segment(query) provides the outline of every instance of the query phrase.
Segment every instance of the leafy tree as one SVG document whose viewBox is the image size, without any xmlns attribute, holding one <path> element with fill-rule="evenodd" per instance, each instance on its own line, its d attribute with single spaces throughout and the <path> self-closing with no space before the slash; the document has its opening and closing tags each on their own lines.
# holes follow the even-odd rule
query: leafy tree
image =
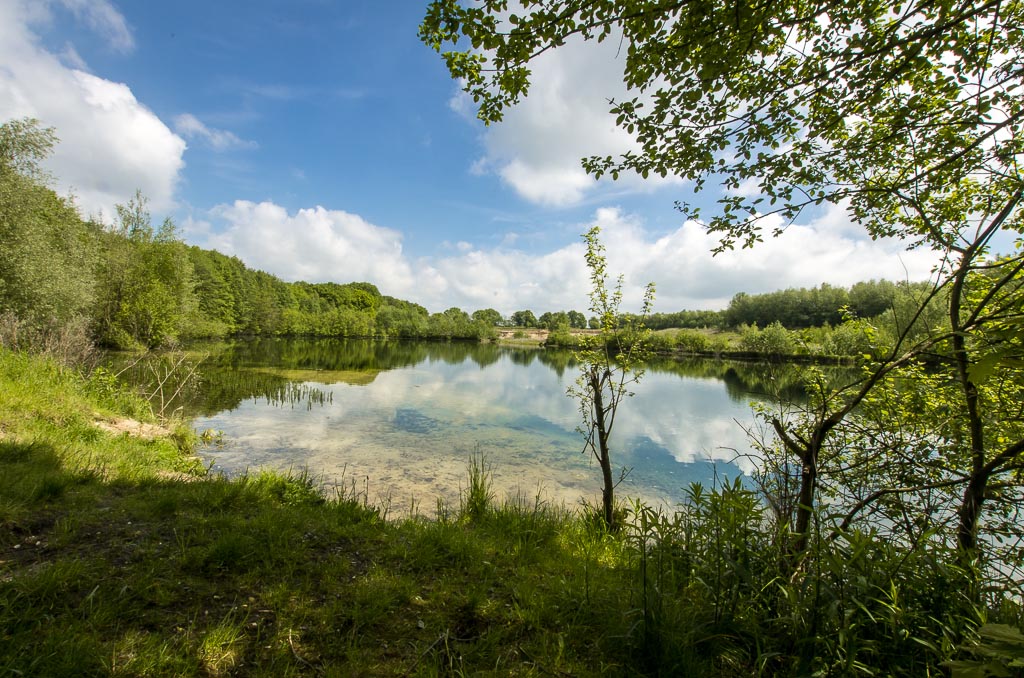
<svg viewBox="0 0 1024 678">
<path fill-rule="evenodd" d="M 40 127 L 36 120 L 22 119 L 0 123 L 0 275 L 0 313 L 9 312 L 38 328 L 55 329 L 88 312 L 95 292 L 95 229 L 82 221 L 72 201 L 59 196 L 45 185 L 48 177 L 39 165 L 49 154 L 56 139 L 53 129 Z"/>
<path fill-rule="evenodd" d="M 567 328 L 570 326 L 568 313 L 562 311 L 557 312 L 546 312 L 539 317 L 538 322 L 539 326 L 551 331 L 555 331 L 561 328 Z"/>
<path fill-rule="evenodd" d="M 891 310 L 894 302 L 897 287 L 894 283 L 884 280 L 876 281 L 872 280 L 853 284 L 849 291 L 849 309 L 859 318 L 873 318 Z"/>
<path fill-rule="evenodd" d="M 48 177 L 40 164 L 49 156 L 58 140 L 54 128 L 41 127 L 38 120 L 32 118 L 11 119 L 0 125 L 0 175 L 17 174 L 44 185 Z"/>
<path fill-rule="evenodd" d="M 616 527 L 614 490 L 628 472 L 624 468 L 616 480 L 613 468 L 610 440 L 619 406 L 623 398 L 631 395 L 629 388 L 640 381 L 643 374 L 642 363 L 649 331 L 639 322 L 624 328 L 620 326 L 619 308 L 622 300 L 622 279 L 621 275 L 614 288 L 609 289 L 604 248 L 599 239 L 600 229 L 595 225 L 583 236 L 586 244 L 586 260 L 591 279 L 590 309 L 600 320 L 600 335 L 585 338 L 574 356 L 580 364 L 580 375 L 567 393 L 578 401 L 583 424 L 579 430 L 585 439 L 584 453 L 589 452 L 599 464 L 602 476 L 602 518 L 609 530 Z M 642 318 L 648 314 L 653 303 L 654 285 L 649 283 L 644 294 Z"/>
<path fill-rule="evenodd" d="M 517 327 L 525 327 L 530 328 L 538 326 L 538 320 L 532 311 L 528 310 L 521 310 L 513 313 L 511 317 L 512 324 Z"/>
<path fill-rule="evenodd" d="M 378 311 L 375 321 L 377 332 L 386 336 L 417 337 L 426 335 L 427 321 L 429 314 L 425 308 L 417 304 L 385 296 L 383 305 Z"/>
<path fill-rule="evenodd" d="M 723 312 L 710 310 L 685 310 L 672 313 L 653 313 L 646 323 L 651 330 L 675 328 L 690 329 L 698 329 L 718 326 L 722 324 Z"/>
<path fill-rule="evenodd" d="M 789 331 L 779 322 L 775 322 L 760 331 L 756 326 L 742 328 L 739 344 L 742 350 L 760 354 L 765 356 L 778 357 L 795 354 L 796 345 Z"/>
<path fill-rule="evenodd" d="M 984 338 L 997 326 L 1012 336 L 1023 324 L 1001 312 L 999 302 L 1022 264 L 1019 256 L 993 263 L 988 250 L 999 231 L 1024 232 L 1020 209 L 1024 186 L 1018 163 L 1024 148 L 1024 99 L 1017 93 L 1024 75 L 1024 9 L 1021 3 L 913 0 L 903 4 L 827 2 L 812 5 L 794 0 L 756 4 L 714 0 L 698 5 L 647 0 L 523 0 L 523 11 L 507 14 L 504 1 L 465 6 L 455 0 L 434 0 L 419 31 L 424 42 L 439 51 L 465 37 L 470 49 L 444 53 L 448 68 L 477 102 L 480 119 L 494 123 L 528 92 L 531 59 L 576 39 L 621 42 L 627 98 L 610 104 L 617 124 L 637 140 L 637 148 L 620 156 L 588 157 L 583 166 L 596 177 L 632 172 L 686 178 L 700 191 L 712 181 L 725 189 L 706 227 L 721 238 L 716 251 L 755 244 L 767 233 L 778 234 L 808 207 L 829 203 L 840 206 L 870 237 L 901 237 L 911 246 L 929 247 L 945 255 L 932 287 L 894 338 L 891 349 L 858 382 L 823 386 L 815 410 L 791 425 L 777 417 L 770 424 L 796 463 L 799 488 L 791 553 L 804 555 L 810 541 L 822 451 L 847 417 L 877 389 L 927 355 L 940 353 L 964 429 L 956 453 L 970 460 L 971 471 L 958 510 L 957 546 L 968 560 L 977 556 L 980 513 L 997 478 L 1010 483 L 1021 461 L 1024 441 L 986 436 L 991 419 L 982 408 L 999 404 L 982 398 L 974 366 L 989 359 Z M 920 326 L 932 301 L 944 295 L 947 301 L 946 330 Z M 988 293 L 974 298 L 970 281 L 985 270 L 995 282 Z"/>
<path fill-rule="evenodd" d="M 177 339 L 187 321 L 191 318 L 197 303 L 194 294 L 193 268 L 185 246 L 177 237 L 173 223 L 168 218 L 156 232 L 152 227 L 145 197 L 139 192 L 126 204 L 117 206 L 118 220 L 112 232 L 106 234 L 103 260 L 99 278 L 100 293 L 97 308 L 97 333 L 103 343 L 122 348 L 138 346 L 153 347 L 164 345 Z"/>
<path fill-rule="evenodd" d="M 225 336 L 234 332 L 236 327 L 235 309 L 236 305 L 235 293 L 236 289 L 232 282 L 232 263 L 242 264 L 237 259 L 232 262 L 230 258 L 217 252 L 193 246 L 188 248 L 188 255 L 192 263 L 195 279 L 195 290 L 198 306 L 197 321 L 202 327 L 196 327 L 193 336 Z"/>
<path fill-rule="evenodd" d="M 575 310 L 570 310 L 567 314 L 569 325 L 570 327 L 578 329 L 585 329 L 587 326 L 587 317 L 582 313 Z"/>
<path fill-rule="evenodd" d="M 491 327 L 500 326 L 503 322 L 503 317 L 498 311 L 492 308 L 488 308 L 475 311 L 472 315 L 473 322 L 478 322 Z"/>
<path fill-rule="evenodd" d="M 898 6 L 826 2 L 810 6 L 793 0 L 760 5 L 713 1 L 699 6 L 655 0 L 525 0 L 522 11 L 505 15 L 506 3 L 493 1 L 467 7 L 456 0 L 433 0 L 420 29 L 421 39 L 438 52 L 466 37 L 471 49 L 443 53 L 447 66 L 478 104 L 478 116 L 491 123 L 529 92 L 529 61 L 574 39 L 623 42 L 623 82 L 631 88 L 630 99 L 611 103 L 617 124 L 637 139 L 641 148 L 618 157 L 590 157 L 583 164 L 592 174 L 672 174 L 694 180 L 699 191 L 714 177 L 730 190 L 751 179 L 760 191 L 727 191 L 708 226 L 722 237 L 721 249 L 761 239 L 767 207 L 787 219 L 822 201 L 842 202 L 872 235 L 901 235 L 946 244 L 960 227 L 954 220 L 925 218 L 930 203 L 966 214 L 996 212 L 1017 193 L 1014 168 L 1019 147 L 1024 104 L 1013 92 L 1020 83 L 1024 35 L 1018 30 L 1024 10 L 1020 5 L 966 0 L 915 1 Z"/>
</svg>

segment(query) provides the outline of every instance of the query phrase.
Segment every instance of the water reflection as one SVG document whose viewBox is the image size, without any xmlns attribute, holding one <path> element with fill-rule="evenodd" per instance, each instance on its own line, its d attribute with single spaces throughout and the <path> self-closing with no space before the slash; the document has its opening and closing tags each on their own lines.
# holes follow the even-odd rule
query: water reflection
<svg viewBox="0 0 1024 678">
<path fill-rule="evenodd" d="M 308 468 L 329 483 L 369 485 L 371 500 L 389 496 L 396 504 L 432 507 L 436 496 L 455 503 L 465 482 L 467 456 L 478 451 L 490 456 L 498 494 L 542 492 L 547 499 L 573 504 L 582 497 L 596 501 L 600 491 L 599 471 L 582 452 L 577 405 L 564 393 L 577 374 L 571 353 L 474 344 L 327 340 L 260 340 L 191 347 L 205 355 L 203 388 L 190 405 L 197 427 L 223 430 L 228 444 L 208 452 L 216 468 L 232 473 L 264 465 L 279 468 Z M 742 425 L 752 423 L 749 402 L 778 392 L 795 399 L 801 398 L 799 372 L 784 366 L 717 362 L 660 360 L 652 362 L 634 397 L 623 402 L 614 433 L 615 463 L 634 469 L 619 492 L 670 505 L 682 500 L 683 490 L 691 481 L 709 482 L 716 476 L 734 477 L 744 470 L 743 455 L 750 451 Z M 309 396 L 306 408 L 270 395 Z"/>
</svg>

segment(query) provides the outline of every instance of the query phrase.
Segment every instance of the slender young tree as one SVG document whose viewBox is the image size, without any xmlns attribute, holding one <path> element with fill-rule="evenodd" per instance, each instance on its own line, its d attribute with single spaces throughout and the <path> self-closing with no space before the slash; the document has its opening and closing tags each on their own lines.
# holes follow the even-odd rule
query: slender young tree
<svg viewBox="0 0 1024 678">
<path fill-rule="evenodd" d="M 586 244 L 586 262 L 590 272 L 590 310 L 600 322 L 600 334 L 586 337 L 575 355 L 581 366 L 579 375 L 574 385 L 569 387 L 567 394 L 578 401 L 582 424 L 578 430 L 584 437 L 584 452 L 592 455 L 600 467 L 602 478 L 602 518 L 609 529 L 616 529 L 615 489 L 628 472 L 625 468 L 615 478 L 610 441 L 619 406 L 624 398 L 632 395 L 629 389 L 640 381 L 644 372 L 641 366 L 646 354 L 646 345 L 649 332 L 643 325 L 643 321 L 650 313 L 654 296 L 654 283 L 646 285 L 641 316 L 627 326 L 622 325 L 619 311 L 622 300 L 622 276 L 613 287 L 609 287 L 605 249 L 599 239 L 600 229 L 595 225 L 583 237 Z"/>
</svg>

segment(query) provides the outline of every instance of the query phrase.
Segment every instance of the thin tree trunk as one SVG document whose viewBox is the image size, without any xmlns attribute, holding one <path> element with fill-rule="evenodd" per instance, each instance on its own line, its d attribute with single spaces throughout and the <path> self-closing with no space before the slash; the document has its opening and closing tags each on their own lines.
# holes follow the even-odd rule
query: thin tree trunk
<svg viewBox="0 0 1024 678">
<path fill-rule="evenodd" d="M 816 445 L 805 448 L 800 458 L 802 465 L 800 490 L 798 502 L 796 519 L 794 527 L 795 538 L 791 547 L 791 554 L 796 556 L 804 552 L 808 546 L 810 526 L 814 509 L 818 470 L 818 460 L 820 445 Z"/>
<path fill-rule="evenodd" d="M 606 425 L 603 386 L 603 381 L 598 374 L 592 372 L 590 376 L 590 384 L 594 402 L 594 422 L 598 440 L 597 455 L 603 478 L 602 503 L 605 524 L 610 529 L 614 528 L 614 482 L 612 472 L 610 451 L 608 445 L 608 433 Z"/>
<path fill-rule="evenodd" d="M 971 471 L 958 514 L 957 545 L 962 554 L 972 558 L 977 546 L 977 527 L 990 474 L 986 469 L 986 460 L 983 423 L 979 411 L 979 392 L 969 373 L 970 362 L 961 313 L 966 281 L 974 251 L 969 249 L 961 262 L 951 290 L 949 312 L 952 335 L 951 341 L 953 357 L 956 367 L 956 373 L 964 399 L 969 437 Z"/>
</svg>

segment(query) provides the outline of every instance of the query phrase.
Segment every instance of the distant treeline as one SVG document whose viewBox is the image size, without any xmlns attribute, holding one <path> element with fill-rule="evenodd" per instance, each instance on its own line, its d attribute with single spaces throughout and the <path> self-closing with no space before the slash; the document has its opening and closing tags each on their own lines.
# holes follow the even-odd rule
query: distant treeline
<svg viewBox="0 0 1024 678">
<path fill-rule="evenodd" d="M 494 334 L 494 318 L 485 311 L 471 314 L 454 307 L 443 312 L 430 314 L 422 305 L 384 295 L 372 283 L 287 283 L 265 272 L 249 269 L 237 258 L 192 246 L 186 248 L 192 265 L 200 324 L 188 329 L 185 335 L 211 337 L 243 334 L 264 335 L 355 337 L 484 338 Z"/>
<path fill-rule="evenodd" d="M 492 335 L 500 314 L 490 309 L 472 316 L 458 308 L 432 314 L 418 304 L 386 296 L 370 283 L 287 283 L 270 274 L 248 268 L 239 259 L 184 244 L 169 219 L 154 228 L 144 198 L 139 192 L 127 205 L 119 205 L 112 226 L 82 218 L 73 202 L 49 189 L 50 177 L 39 168 L 57 140 L 53 131 L 26 119 L 7 121 L 0 128 L 0 341 L 23 344 L 31 337 L 74 334 L 115 348 L 158 347 L 181 339 L 242 334 L 451 338 L 479 338 Z"/>
<path fill-rule="evenodd" d="M 791 289 L 760 294 L 737 293 L 724 310 L 685 310 L 669 313 L 654 313 L 645 319 L 644 324 L 652 330 L 675 329 L 735 329 L 747 326 L 765 327 L 778 323 L 789 329 L 800 329 L 838 325 L 852 318 L 872 318 L 891 312 L 905 302 L 913 303 L 931 288 L 928 282 L 913 283 L 871 280 L 854 284 L 850 289 L 823 284 L 819 287 Z M 566 327 L 584 327 L 584 324 L 568 322 L 574 315 L 582 319 L 582 315 L 574 311 L 544 314 L 538 318 L 529 310 L 514 313 L 507 324 L 514 326 L 541 327 L 553 330 Z M 637 320 L 636 316 L 627 316 L 626 320 Z"/>
<path fill-rule="evenodd" d="M 0 340 L 18 333 L 74 330 L 104 345 L 119 348 L 164 346 L 181 339 L 241 335 L 282 336 L 449 338 L 481 339 L 494 336 L 496 326 L 537 327 L 558 331 L 593 326 L 594 321 L 577 310 L 544 312 L 538 317 L 530 310 L 517 311 L 507 318 L 490 307 L 470 313 L 456 307 L 435 314 L 418 304 L 387 296 L 371 283 L 288 283 L 266 272 L 250 269 L 240 259 L 183 243 L 169 219 L 154 228 L 142 194 L 119 206 L 112 226 L 82 218 L 73 202 L 49 189 L 49 178 L 39 167 L 56 141 L 53 131 L 27 119 L 0 124 L 0 336 Z M 843 288 L 826 285 L 761 294 L 736 294 L 725 311 L 693 310 L 654 314 L 645 321 L 650 329 L 721 329 L 781 325 L 790 329 L 835 326 L 850 318 L 872 318 L 914 300 L 924 289 L 914 284 L 870 281 Z"/>
<path fill-rule="evenodd" d="M 916 297 L 929 288 L 929 283 L 895 283 L 883 280 L 873 281 L 855 283 L 848 289 L 825 284 L 815 288 L 796 288 L 760 294 L 737 293 L 731 300 L 727 308 L 720 311 L 704 310 L 654 314 L 645 322 L 649 328 L 657 330 L 674 328 L 687 329 L 713 328 L 732 329 L 747 325 L 763 327 L 778 323 L 790 329 L 798 329 L 837 325 L 851 318 L 873 318 L 889 311 L 906 295 Z"/>
</svg>

